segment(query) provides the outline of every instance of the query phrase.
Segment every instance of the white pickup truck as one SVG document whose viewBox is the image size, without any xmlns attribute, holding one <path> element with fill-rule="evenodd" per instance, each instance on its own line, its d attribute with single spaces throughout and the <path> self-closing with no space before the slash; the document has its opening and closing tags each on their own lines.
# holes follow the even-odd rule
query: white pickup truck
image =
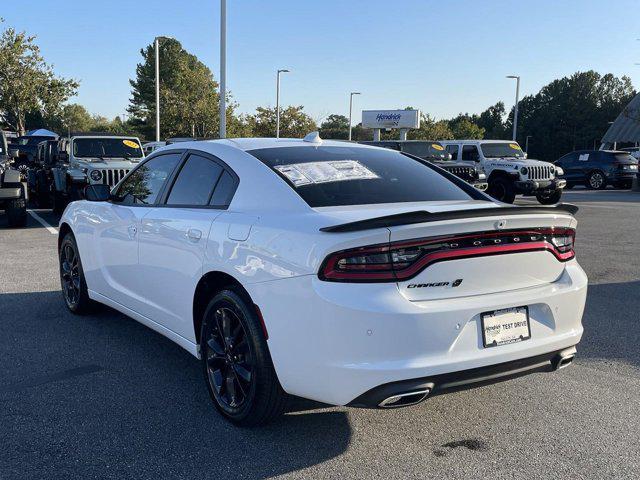
<svg viewBox="0 0 640 480">
<path fill-rule="evenodd" d="M 452 160 L 471 160 L 479 163 L 486 175 L 488 184 L 487 193 L 498 200 L 507 203 L 513 203 L 517 194 L 534 195 L 541 204 L 554 204 L 560 200 L 566 181 L 558 178 L 559 168 L 548 162 L 528 159 L 516 141 L 496 140 L 450 140 L 440 142 L 452 156 Z"/>
</svg>

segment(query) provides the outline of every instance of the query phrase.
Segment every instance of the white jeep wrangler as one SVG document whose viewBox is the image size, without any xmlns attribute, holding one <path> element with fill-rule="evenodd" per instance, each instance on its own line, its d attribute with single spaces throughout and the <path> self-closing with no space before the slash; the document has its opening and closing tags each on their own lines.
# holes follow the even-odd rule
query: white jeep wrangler
<svg viewBox="0 0 640 480">
<path fill-rule="evenodd" d="M 516 141 L 494 140 L 451 140 L 440 142 L 452 156 L 452 159 L 467 160 L 472 160 L 479 163 L 487 177 L 488 186 L 487 193 L 498 200 L 507 203 L 513 203 L 517 194 L 534 195 L 541 204 L 554 204 L 560 200 L 566 181 L 556 177 L 562 173 L 559 168 L 548 162 L 528 159 Z"/>
<path fill-rule="evenodd" d="M 69 202 L 82 198 L 85 185 L 93 184 L 105 184 L 113 187 L 138 163 L 144 158 L 143 150 L 140 140 L 136 137 L 93 134 L 73 134 L 69 137 L 61 139 L 58 144 L 57 162 L 52 169 L 53 184 L 51 189 L 54 193 L 54 210 L 62 211 Z"/>
</svg>

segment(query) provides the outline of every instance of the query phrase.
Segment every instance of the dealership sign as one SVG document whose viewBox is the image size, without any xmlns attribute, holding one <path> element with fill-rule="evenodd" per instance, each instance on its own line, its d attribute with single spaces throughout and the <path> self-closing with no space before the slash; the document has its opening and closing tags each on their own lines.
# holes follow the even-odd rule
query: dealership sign
<svg viewBox="0 0 640 480">
<path fill-rule="evenodd" d="M 387 128 L 416 129 L 420 127 L 420 110 L 369 110 L 367 111 L 362 111 L 362 123 L 363 127 L 376 129 Z"/>
</svg>

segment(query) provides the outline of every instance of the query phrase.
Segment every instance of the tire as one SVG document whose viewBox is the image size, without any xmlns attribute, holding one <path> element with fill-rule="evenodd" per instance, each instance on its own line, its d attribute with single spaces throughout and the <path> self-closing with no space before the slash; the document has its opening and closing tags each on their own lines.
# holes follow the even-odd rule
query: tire
<svg viewBox="0 0 640 480">
<path fill-rule="evenodd" d="M 270 355 L 260 319 L 252 302 L 241 291 L 230 288 L 220 292 L 213 297 L 206 308 L 203 318 L 200 340 L 203 373 L 210 396 L 217 410 L 227 419 L 236 425 L 246 427 L 265 424 L 283 414 L 287 401 L 287 395 L 283 390 L 277 378 Z"/>
<path fill-rule="evenodd" d="M 506 178 L 502 177 L 497 177 L 489 183 L 488 191 L 489 195 L 499 201 L 506 203 L 513 203 L 515 199 L 516 193 L 513 182 Z"/>
<path fill-rule="evenodd" d="M 14 163 L 13 168 L 19 172 L 21 181 L 27 181 L 28 175 L 29 166 L 29 162 L 27 158 L 21 157 Z"/>
<path fill-rule="evenodd" d="M 562 189 L 558 189 L 550 194 L 545 195 L 541 194 L 536 194 L 536 197 L 539 203 L 543 205 L 550 205 L 558 203 L 560 201 L 562 194 Z"/>
<path fill-rule="evenodd" d="M 63 298 L 68 309 L 71 313 L 78 315 L 86 315 L 94 310 L 95 304 L 89 297 L 81 260 L 75 238 L 73 234 L 70 232 L 66 234 L 61 243 L 59 253 L 59 262 L 60 278 Z"/>
<path fill-rule="evenodd" d="M 586 185 L 589 188 L 595 190 L 603 190 L 607 187 L 606 177 L 602 171 L 597 170 L 590 173 L 587 178 Z"/>
</svg>

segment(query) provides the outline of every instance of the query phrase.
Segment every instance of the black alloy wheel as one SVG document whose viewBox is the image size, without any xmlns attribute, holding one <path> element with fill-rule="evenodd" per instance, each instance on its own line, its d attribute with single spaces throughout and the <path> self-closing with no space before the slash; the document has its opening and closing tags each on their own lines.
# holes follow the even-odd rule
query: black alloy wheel
<svg viewBox="0 0 640 480">
<path fill-rule="evenodd" d="M 206 342 L 206 351 L 208 378 L 216 399 L 222 408 L 232 413 L 242 409 L 242 408 L 253 393 L 252 376 L 254 365 L 254 357 L 247 339 L 247 333 L 238 316 L 229 306 L 221 306 L 215 309 L 212 328 L 209 329 L 209 337 Z"/>
<path fill-rule="evenodd" d="M 281 415 L 285 410 L 288 397 L 279 383 L 268 348 L 266 330 L 257 309 L 246 292 L 234 285 L 217 293 L 209 302 L 204 312 L 200 335 L 200 349 L 203 372 L 210 396 L 217 410 L 227 419 L 239 426 L 248 427 L 267 423 Z"/>
<path fill-rule="evenodd" d="M 61 286 L 64 300 L 67 307 L 72 313 L 82 315 L 90 312 L 94 304 L 89 298 L 87 286 L 85 280 L 78 248 L 72 233 L 68 233 L 64 238 L 60 246 L 59 257 Z"/>
</svg>

